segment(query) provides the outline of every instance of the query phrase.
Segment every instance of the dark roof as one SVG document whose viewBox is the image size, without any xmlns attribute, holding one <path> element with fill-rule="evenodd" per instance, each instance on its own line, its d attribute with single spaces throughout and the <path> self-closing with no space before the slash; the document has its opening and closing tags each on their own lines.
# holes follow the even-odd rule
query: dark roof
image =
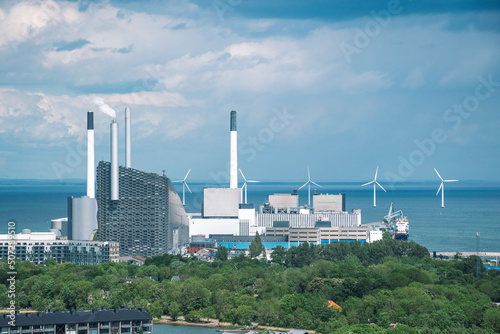
<svg viewBox="0 0 500 334">
<path fill-rule="evenodd" d="M 290 227 L 290 222 L 288 221 L 273 221 L 273 227 Z"/>
<path fill-rule="evenodd" d="M 15 315 L 15 322 L 16 326 L 63 324 L 69 324 L 93 322 L 126 321 L 152 320 L 152 317 L 143 309 L 135 309 L 122 308 L 118 309 L 106 309 L 90 310 L 68 311 L 20 313 Z M 0 326 L 8 326 L 8 322 L 11 321 L 9 314 L 0 315 Z"/>
</svg>

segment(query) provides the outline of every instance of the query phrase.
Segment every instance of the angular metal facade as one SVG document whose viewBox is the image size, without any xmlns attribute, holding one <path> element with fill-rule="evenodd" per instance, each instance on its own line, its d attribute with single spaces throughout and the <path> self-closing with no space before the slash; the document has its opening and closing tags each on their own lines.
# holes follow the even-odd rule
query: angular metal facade
<svg viewBox="0 0 500 334">
<path fill-rule="evenodd" d="M 119 201 L 111 201 L 111 163 L 100 161 L 97 168 L 98 231 L 99 240 L 120 242 L 120 256 L 140 255 L 148 257 L 162 254 L 172 251 L 174 247 L 187 244 L 189 240 L 188 220 L 180 199 L 169 178 L 153 173 L 148 173 L 131 168 L 119 167 Z"/>
</svg>

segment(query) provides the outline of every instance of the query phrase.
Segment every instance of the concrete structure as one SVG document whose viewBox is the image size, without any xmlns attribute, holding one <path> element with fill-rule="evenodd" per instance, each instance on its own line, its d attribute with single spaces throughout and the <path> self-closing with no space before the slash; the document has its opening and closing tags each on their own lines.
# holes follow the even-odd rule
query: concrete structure
<svg viewBox="0 0 500 334">
<path fill-rule="evenodd" d="M 237 152 L 237 126 L 236 111 L 231 111 L 230 116 L 230 189 L 238 189 L 238 175 Z"/>
<path fill-rule="evenodd" d="M 92 111 L 88 111 L 87 114 L 87 196 L 91 198 L 95 198 L 95 169 L 94 146 L 94 116 Z"/>
<path fill-rule="evenodd" d="M 44 262 L 48 259 L 54 259 L 57 263 L 70 262 L 79 265 L 92 265 L 107 262 L 118 262 L 119 250 L 119 243 L 115 242 L 84 241 L 66 240 L 57 237 L 57 233 L 51 232 L 33 232 L 16 234 L 14 239 L 15 243 L 15 257 L 23 261 L 28 261 L 40 264 Z M 0 234 L 0 259 L 7 259 L 9 254 L 9 246 L 11 246 L 12 240 L 9 234 Z"/>
<path fill-rule="evenodd" d="M 354 209 L 352 213 L 344 212 L 327 213 L 301 214 L 287 213 L 257 214 L 256 218 L 258 227 L 271 227 L 275 221 L 285 221 L 289 222 L 291 227 L 314 227 L 317 221 L 326 221 L 331 222 L 331 226 L 336 227 L 358 227 L 361 223 L 361 215 L 360 210 Z"/>
<path fill-rule="evenodd" d="M 115 241 L 120 243 L 120 256 L 126 256 L 139 255 L 148 257 L 163 254 L 168 252 L 177 253 L 180 246 L 189 244 L 188 219 L 181 201 L 171 181 L 166 176 L 153 173 L 148 173 L 131 168 L 119 167 L 119 200 L 115 201 L 110 197 L 111 191 L 111 163 L 100 161 L 97 168 L 97 188 L 99 241 Z"/>
<path fill-rule="evenodd" d="M 234 188 L 204 188 L 203 193 L 202 216 L 206 218 L 224 217 L 225 218 L 237 218 L 239 213 L 239 205 L 241 202 L 241 193 L 240 189 Z"/>
<path fill-rule="evenodd" d="M 68 236 L 68 219 L 69 218 L 65 217 L 64 218 L 54 219 L 51 220 L 51 230 L 57 230 L 58 232 L 58 236 L 64 237 L 67 238 Z"/>
<path fill-rule="evenodd" d="M 293 228 L 282 226 L 280 225 L 266 228 L 266 237 L 286 237 L 292 246 L 305 242 L 316 244 L 326 244 L 343 241 L 352 242 L 352 241 L 367 242 L 368 240 L 368 227 L 323 227 L 319 224 L 315 227 L 305 227 Z"/>
<path fill-rule="evenodd" d="M 278 194 L 269 195 L 268 200 L 269 206 L 274 207 L 274 213 L 285 212 L 290 213 L 291 210 L 294 210 L 299 207 L 299 199 L 297 193 L 287 194 L 280 193 Z"/>
<path fill-rule="evenodd" d="M 153 328 L 152 317 L 143 309 L 129 309 L 124 307 L 119 309 L 112 309 L 108 310 L 104 308 L 96 310 L 66 311 L 33 312 L 23 313 L 16 311 L 15 320 L 11 323 L 11 318 L 9 314 L 0 315 L 0 326 L 2 334 L 32 334 L 36 333 L 51 334 L 136 334 L 142 333 L 145 334 L 152 334 Z"/>
<path fill-rule="evenodd" d="M 126 106 L 125 111 L 125 167 L 127 168 L 131 168 L 131 127 L 130 122 L 131 124 L 130 113 L 130 108 Z"/>
<path fill-rule="evenodd" d="M 211 234 L 224 234 L 239 235 L 240 224 L 240 220 L 237 218 L 205 218 L 198 215 L 191 215 L 191 213 L 188 217 L 189 221 L 189 236 L 202 235 L 207 238 Z"/>
<path fill-rule="evenodd" d="M 239 235 L 247 235 L 254 236 L 258 230 L 256 222 L 256 214 L 255 209 L 253 204 L 240 204 L 239 207 L 238 216 L 240 223 L 240 228 Z"/>
<path fill-rule="evenodd" d="M 315 213 L 328 212 L 341 212 L 345 211 L 345 194 L 332 195 L 330 194 L 313 194 L 313 208 Z"/>
<path fill-rule="evenodd" d="M 110 125 L 110 139 L 111 141 L 110 146 L 111 150 L 110 155 L 111 166 L 110 187 L 110 197 L 112 201 L 119 201 L 119 177 L 118 172 L 119 174 L 118 153 L 118 129 L 116 119 L 114 119 Z"/>
<path fill-rule="evenodd" d="M 96 199 L 85 196 L 78 198 L 74 198 L 70 196 L 68 199 L 68 223 L 70 227 L 70 233 L 68 233 L 68 239 L 73 240 L 79 240 L 86 241 L 91 240 L 93 233 L 97 228 L 97 204 Z"/>
<path fill-rule="evenodd" d="M 370 230 L 368 235 L 368 239 L 367 242 L 371 243 L 373 242 L 378 241 L 383 239 L 383 231 L 381 230 Z"/>
</svg>

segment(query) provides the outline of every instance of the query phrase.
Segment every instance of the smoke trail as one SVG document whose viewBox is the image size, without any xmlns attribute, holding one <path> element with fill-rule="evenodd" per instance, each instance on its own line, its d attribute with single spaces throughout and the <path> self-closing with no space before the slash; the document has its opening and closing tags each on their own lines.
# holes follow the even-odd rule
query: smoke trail
<svg viewBox="0 0 500 334">
<path fill-rule="evenodd" d="M 116 119 L 116 113 L 109 105 L 105 103 L 103 99 L 99 97 L 97 97 L 94 99 L 94 103 L 99 106 L 100 110 L 109 116 L 114 119 Z"/>
</svg>

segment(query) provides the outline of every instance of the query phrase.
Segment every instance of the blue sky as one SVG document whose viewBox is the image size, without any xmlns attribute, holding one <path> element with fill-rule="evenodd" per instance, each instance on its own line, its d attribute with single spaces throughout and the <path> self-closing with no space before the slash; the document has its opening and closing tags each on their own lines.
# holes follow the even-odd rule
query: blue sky
<svg viewBox="0 0 500 334">
<path fill-rule="evenodd" d="M 85 177 L 86 110 L 94 110 L 96 119 L 96 161 L 109 159 L 109 117 L 100 111 L 94 100 L 99 97 L 116 110 L 121 129 L 120 140 L 123 149 L 123 110 L 128 106 L 132 109 L 133 168 L 160 173 L 164 170 L 171 179 L 181 179 L 191 167 L 190 179 L 226 182 L 229 157 L 229 111 L 238 110 L 239 165 L 248 178 L 271 181 L 296 181 L 306 178 L 308 166 L 315 181 L 370 181 L 378 165 L 380 182 L 435 180 L 434 166 L 447 179 L 500 181 L 500 1 L 326 1 L 174 0 L 168 1 L 2 1 L 0 8 L 0 178 L 72 179 Z"/>
</svg>

